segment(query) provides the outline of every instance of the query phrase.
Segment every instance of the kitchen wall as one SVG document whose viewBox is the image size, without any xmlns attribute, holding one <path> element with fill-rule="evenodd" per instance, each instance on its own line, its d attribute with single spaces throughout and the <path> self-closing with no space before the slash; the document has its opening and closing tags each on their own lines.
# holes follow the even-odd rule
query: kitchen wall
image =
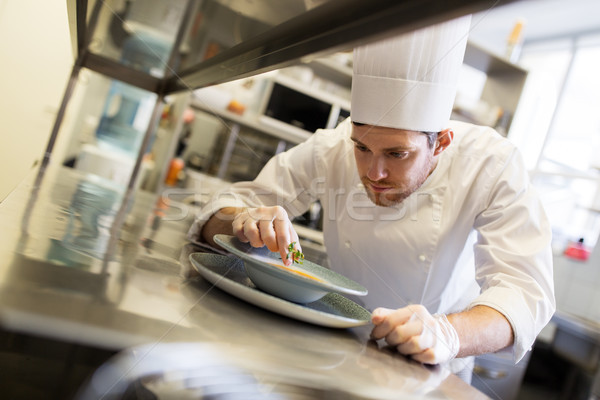
<svg viewBox="0 0 600 400">
<path fill-rule="evenodd" d="M 0 133 L 0 201 L 2 201 L 26 175 L 33 165 L 41 160 L 73 62 L 65 0 L 0 0 L 0 57 L 1 63 L 0 86 L 2 93 L 0 97 L 0 120 L 2 125 Z"/>
</svg>

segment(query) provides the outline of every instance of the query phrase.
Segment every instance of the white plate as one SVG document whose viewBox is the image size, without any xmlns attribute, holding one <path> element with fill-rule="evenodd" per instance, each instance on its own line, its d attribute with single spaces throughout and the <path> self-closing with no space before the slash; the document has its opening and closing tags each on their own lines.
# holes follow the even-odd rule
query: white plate
<svg viewBox="0 0 600 400">
<path fill-rule="evenodd" d="M 279 297 L 299 303 L 306 303 L 314 301 L 330 292 L 363 296 L 368 292 L 366 288 L 354 281 L 329 269 L 323 267 L 304 259 L 301 265 L 296 263 L 290 266 L 284 266 L 279 253 L 269 251 L 266 247 L 255 248 L 248 244 L 240 242 L 235 236 L 225 235 L 215 235 L 214 239 L 217 244 L 244 260 L 248 275 L 259 288 Z"/>
<path fill-rule="evenodd" d="M 207 280 L 226 292 L 252 304 L 288 317 L 322 326 L 338 328 L 346 328 L 369 324 L 371 316 L 368 311 L 356 303 L 336 293 L 330 293 L 319 300 L 308 304 L 297 304 L 271 295 L 257 289 L 246 274 L 242 261 L 238 258 L 206 253 L 192 253 L 189 258 L 195 269 Z"/>
</svg>

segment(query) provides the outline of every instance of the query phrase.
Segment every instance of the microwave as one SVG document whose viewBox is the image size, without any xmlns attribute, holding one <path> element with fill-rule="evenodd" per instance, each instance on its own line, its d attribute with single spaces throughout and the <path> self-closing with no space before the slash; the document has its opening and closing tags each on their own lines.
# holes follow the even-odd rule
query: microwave
<svg viewBox="0 0 600 400">
<path fill-rule="evenodd" d="M 350 101 L 342 97 L 308 85 L 282 74 L 277 74 L 267 79 L 258 112 L 260 122 L 290 133 L 295 137 L 307 138 L 318 129 L 327 128 L 334 128 L 342 121 L 350 116 Z"/>
</svg>

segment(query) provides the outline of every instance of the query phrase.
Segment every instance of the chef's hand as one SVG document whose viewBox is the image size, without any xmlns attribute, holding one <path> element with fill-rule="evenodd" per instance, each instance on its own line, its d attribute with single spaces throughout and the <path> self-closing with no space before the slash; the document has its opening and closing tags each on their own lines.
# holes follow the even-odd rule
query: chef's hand
<svg viewBox="0 0 600 400">
<path fill-rule="evenodd" d="M 453 359 L 458 353 L 460 345 L 458 334 L 444 314 L 431 315 L 423 305 L 412 305 L 396 310 L 384 308 L 378 308 L 373 311 L 372 322 L 375 326 L 371 334 L 372 338 L 377 340 L 384 338 L 389 345 L 396 347 L 399 352 L 425 364 L 439 364 Z"/>
<path fill-rule="evenodd" d="M 273 252 L 279 252 L 285 265 L 291 265 L 292 259 L 287 259 L 288 247 L 292 242 L 295 242 L 295 249 L 301 251 L 298 236 L 294 229 L 285 209 L 279 206 L 270 207 L 248 208 L 236 215 L 232 223 L 233 233 L 239 240 L 245 243 L 249 243 L 254 247 L 262 247 L 266 245 L 269 250 Z"/>
</svg>

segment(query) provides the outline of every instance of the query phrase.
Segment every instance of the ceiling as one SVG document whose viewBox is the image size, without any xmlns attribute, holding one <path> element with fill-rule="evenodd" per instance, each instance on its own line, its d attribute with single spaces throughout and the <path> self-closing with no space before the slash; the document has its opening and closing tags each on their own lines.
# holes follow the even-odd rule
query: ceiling
<svg viewBox="0 0 600 400">
<path fill-rule="evenodd" d="M 475 14 L 472 20 L 472 30 L 469 38 L 491 50 L 503 51 L 508 37 L 514 25 L 518 19 L 523 19 L 525 23 L 524 34 L 525 43 L 549 38 L 571 36 L 587 32 L 595 32 L 600 33 L 600 0 L 521 0 Z"/>
</svg>

